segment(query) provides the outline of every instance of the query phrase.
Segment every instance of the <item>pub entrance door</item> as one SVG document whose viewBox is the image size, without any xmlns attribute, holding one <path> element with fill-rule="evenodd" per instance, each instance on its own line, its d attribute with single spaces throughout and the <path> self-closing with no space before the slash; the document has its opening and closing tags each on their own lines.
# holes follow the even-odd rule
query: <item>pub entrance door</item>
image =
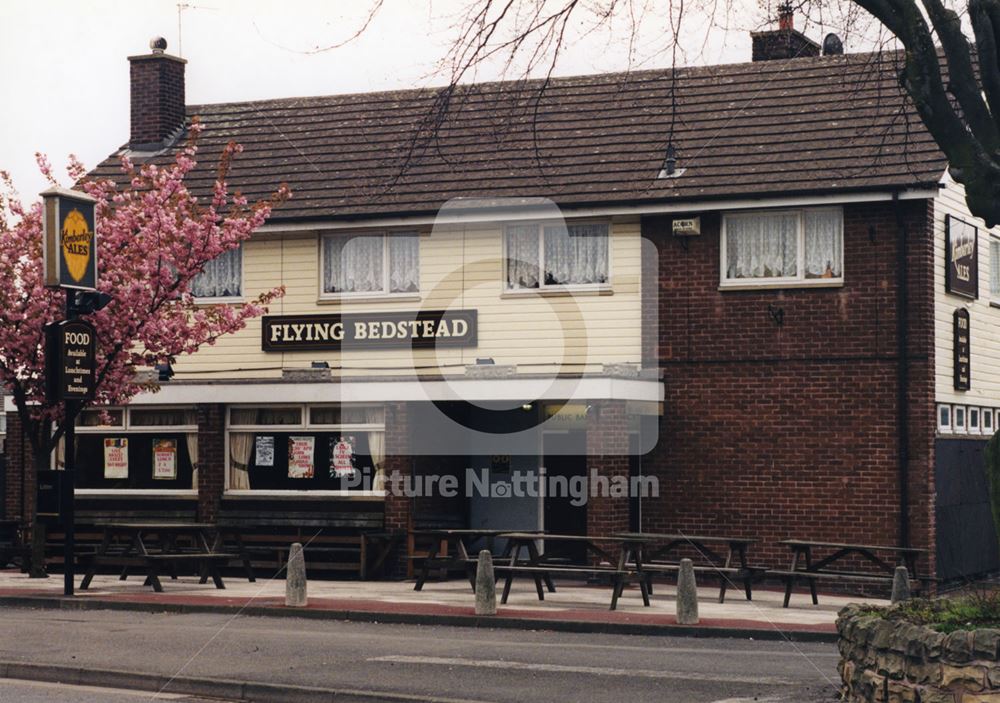
<svg viewBox="0 0 1000 703">
<path fill-rule="evenodd" d="M 586 477 L 586 432 L 582 430 L 545 431 L 542 436 L 542 463 L 545 474 L 544 527 L 547 532 L 572 535 L 585 535 L 587 530 L 586 503 L 574 506 L 574 497 L 586 499 L 587 492 Z M 582 545 L 550 542 L 545 545 L 546 553 L 555 558 L 566 559 L 574 563 L 585 563 L 586 551 Z M 583 496 L 575 496 L 571 489 L 575 486 L 583 491 Z"/>
</svg>

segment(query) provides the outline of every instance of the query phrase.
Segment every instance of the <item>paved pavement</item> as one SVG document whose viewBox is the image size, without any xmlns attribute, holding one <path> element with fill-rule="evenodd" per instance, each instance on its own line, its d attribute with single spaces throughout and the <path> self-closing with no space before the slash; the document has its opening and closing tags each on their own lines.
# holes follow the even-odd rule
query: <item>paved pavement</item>
<svg viewBox="0 0 1000 703">
<path fill-rule="evenodd" d="M 117 671 L 143 675 L 243 682 L 265 682 L 279 689 L 293 685 L 343 691 L 347 700 L 472 701 L 520 702 L 530 700 L 589 701 L 595 703 L 619 703 L 623 700 L 665 703 L 816 703 L 835 700 L 837 652 L 834 644 L 744 640 L 630 636 L 360 623 L 296 618 L 235 617 L 221 614 L 165 614 L 112 611 L 63 611 L 5 608 L 0 623 L 0 661 Z M 55 696 L 36 700 L 62 701 L 115 699 L 60 698 Z M 224 697 L 226 689 L 220 684 L 216 691 Z M 7 700 L 0 684 L 0 702 Z M 301 700 L 329 700 L 310 696 Z"/>
<path fill-rule="evenodd" d="M 644 607 L 636 587 L 626 591 L 616 612 L 609 611 L 610 587 L 557 582 L 557 593 L 546 593 L 544 602 L 538 602 L 531 580 L 516 581 L 507 606 L 500 606 L 499 618 L 616 625 L 675 626 L 675 590 L 673 585 L 657 583 L 651 608 Z M 310 609 L 368 614 L 371 620 L 382 614 L 408 614 L 427 617 L 470 617 L 474 612 L 474 597 L 466 581 L 427 582 L 422 592 L 414 592 L 412 582 L 329 580 L 308 582 Z M 794 594 L 790 609 L 781 608 L 783 593 L 777 589 L 755 588 L 753 602 L 746 601 L 740 589 L 730 589 L 725 604 L 717 603 L 718 587 L 708 586 L 699 588 L 699 608 L 703 626 L 759 632 L 761 637 L 784 633 L 807 632 L 833 634 L 837 611 L 855 598 L 821 594 L 819 605 L 813 605 L 806 591 Z M 88 591 L 78 591 L 75 600 L 160 605 L 224 606 L 231 609 L 284 609 L 284 579 L 262 579 L 250 584 L 244 576 L 227 576 L 225 590 L 215 589 L 211 583 L 202 586 L 195 578 L 163 579 L 165 592 L 157 595 L 136 576 L 122 582 L 113 575 L 97 575 Z M 30 579 L 15 570 L 0 571 L 0 596 L 35 596 L 56 598 L 62 595 L 62 577 L 57 575 L 47 579 Z M 865 598 L 867 602 L 884 604 L 888 602 Z"/>
<path fill-rule="evenodd" d="M 142 703 L 146 701 L 170 701 L 174 703 L 214 703 L 207 699 L 174 694 L 158 694 L 142 691 L 131 691 L 102 687 L 76 686 L 47 682 L 0 679 L 0 703 Z M 217 698 L 215 703 L 220 703 Z"/>
</svg>

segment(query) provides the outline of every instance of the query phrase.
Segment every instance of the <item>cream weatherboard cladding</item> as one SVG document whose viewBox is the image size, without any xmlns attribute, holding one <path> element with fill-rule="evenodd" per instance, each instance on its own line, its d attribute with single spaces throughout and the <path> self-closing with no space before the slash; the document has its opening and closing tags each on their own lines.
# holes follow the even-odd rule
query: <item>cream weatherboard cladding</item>
<svg viewBox="0 0 1000 703">
<path fill-rule="evenodd" d="M 420 292 L 345 302 L 320 300 L 321 232 L 269 233 L 257 235 L 244 246 L 244 291 L 248 299 L 274 286 L 285 285 L 286 295 L 271 306 L 269 313 L 279 315 L 414 311 L 422 309 L 474 309 L 478 311 L 478 347 L 431 350 L 362 350 L 346 352 L 262 352 L 260 319 L 251 321 L 245 330 L 222 339 L 190 357 L 178 359 L 174 367 L 179 379 L 280 378 L 282 368 L 305 368 L 315 361 L 327 361 L 337 375 L 342 365 L 344 376 L 413 374 L 413 370 L 462 374 L 466 364 L 475 364 L 477 358 L 490 357 L 498 364 L 516 364 L 519 372 L 599 372 L 605 363 L 640 363 L 641 324 L 640 281 L 641 241 L 639 218 L 614 219 L 611 228 L 610 285 L 607 290 L 585 290 L 567 296 L 503 290 L 503 226 L 497 223 L 440 227 L 420 233 Z"/>
<path fill-rule="evenodd" d="M 990 246 L 991 232 L 1000 237 L 1000 228 L 986 229 L 982 220 L 971 215 L 965 202 L 964 187 L 946 176 L 939 197 L 935 200 L 934 213 L 935 368 L 935 396 L 938 403 L 964 404 L 1000 408 L 1000 309 L 990 305 Z M 948 214 L 979 227 L 978 246 L 978 299 L 974 300 L 945 292 L 945 221 Z M 953 380 L 953 313 L 959 307 L 968 308 L 971 320 L 971 388 L 967 391 L 955 391 Z"/>
</svg>

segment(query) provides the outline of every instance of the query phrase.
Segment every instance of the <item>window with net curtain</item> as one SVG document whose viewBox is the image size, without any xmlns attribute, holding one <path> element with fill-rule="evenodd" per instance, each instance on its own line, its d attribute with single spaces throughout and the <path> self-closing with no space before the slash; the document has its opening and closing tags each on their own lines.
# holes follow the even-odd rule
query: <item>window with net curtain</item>
<svg viewBox="0 0 1000 703">
<path fill-rule="evenodd" d="M 225 252 L 206 264 L 203 271 L 192 280 L 191 287 L 192 294 L 198 298 L 219 298 L 240 297 L 242 293 L 242 245 L 236 248 Z"/>
<path fill-rule="evenodd" d="M 549 225 L 528 224 L 511 225 L 506 228 L 506 286 L 510 289 L 530 289 L 550 286 L 606 284 L 609 280 L 609 225 L 605 223 L 577 223 L 565 225 L 561 223 Z"/>
<path fill-rule="evenodd" d="M 323 293 L 330 295 L 358 294 L 413 293 L 419 291 L 419 238 L 416 232 L 393 232 L 389 233 L 351 235 L 328 235 L 323 238 Z"/>
<path fill-rule="evenodd" d="M 843 276 L 843 214 L 840 208 L 827 209 L 729 214 L 724 217 L 725 239 L 723 270 L 723 282 L 745 282 L 770 279 L 788 281 L 827 280 L 840 280 Z"/>
<path fill-rule="evenodd" d="M 989 241 L 990 265 L 989 277 L 990 283 L 990 296 L 992 301 L 996 302 L 1000 302 L 1000 239 L 992 236 Z"/>
</svg>

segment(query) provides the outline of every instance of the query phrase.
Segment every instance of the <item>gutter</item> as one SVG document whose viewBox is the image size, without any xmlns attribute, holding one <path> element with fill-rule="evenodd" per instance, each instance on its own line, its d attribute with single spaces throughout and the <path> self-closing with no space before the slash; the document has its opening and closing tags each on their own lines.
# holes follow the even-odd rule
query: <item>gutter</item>
<svg viewBox="0 0 1000 703">
<path fill-rule="evenodd" d="M 910 547 L 909 510 L 909 447 L 910 433 L 908 412 L 909 370 L 908 348 L 909 324 L 907 260 L 908 256 L 908 231 L 900 205 L 899 193 L 895 192 L 892 199 L 897 228 L 897 399 L 897 424 L 899 499 L 899 546 Z"/>
</svg>

